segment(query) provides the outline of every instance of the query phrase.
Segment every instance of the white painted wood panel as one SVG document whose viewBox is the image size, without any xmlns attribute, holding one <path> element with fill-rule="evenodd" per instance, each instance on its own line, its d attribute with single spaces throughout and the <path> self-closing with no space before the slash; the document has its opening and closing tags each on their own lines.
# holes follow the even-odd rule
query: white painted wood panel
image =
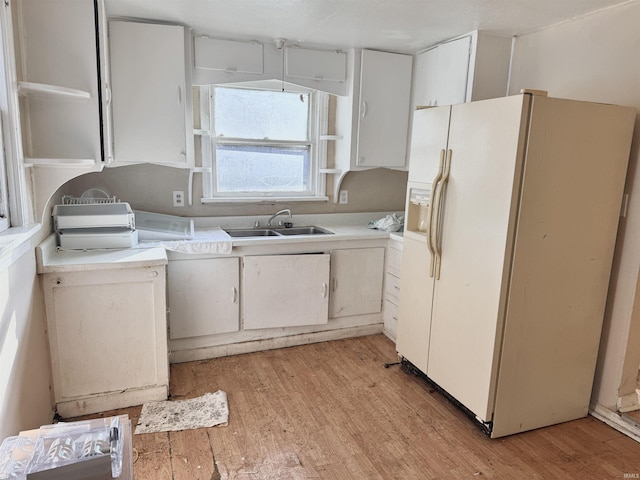
<svg viewBox="0 0 640 480">
<path fill-rule="evenodd" d="M 186 64 L 185 27 L 173 25 L 151 24 L 111 20 L 109 24 L 114 150 L 114 165 L 138 163 L 152 163 L 183 167 L 189 167 L 193 162 L 191 128 L 187 128 L 191 121 L 191 85 L 186 82 Z M 187 131 L 190 139 L 187 143 Z"/>
<path fill-rule="evenodd" d="M 331 251 L 331 289 L 329 306 L 330 318 L 381 312 L 382 292 L 384 269 L 384 248 L 367 248 L 365 249 L 343 249 Z"/>
<path fill-rule="evenodd" d="M 176 260 L 169 263 L 168 274 L 169 330 L 171 339 L 177 339 L 233 332 L 239 331 L 239 299 L 240 291 L 239 280 L 240 270 L 238 257 L 229 258 L 186 260 Z"/>
<path fill-rule="evenodd" d="M 243 257 L 243 284 L 242 297 L 244 330 L 268 328 L 326 324 L 328 320 L 330 254 L 306 254 L 301 255 L 272 255 Z"/>
<path fill-rule="evenodd" d="M 245 42 L 230 40 L 226 40 L 203 37 L 196 37 L 194 40 L 194 55 L 195 67 L 199 69 L 218 70 L 224 71 L 230 73 L 245 73 L 262 74 L 264 70 L 264 59 L 263 44 L 256 42 Z"/>
<path fill-rule="evenodd" d="M 357 149 L 356 164 L 360 167 L 403 167 L 406 163 L 406 150 L 408 130 L 412 57 L 407 55 L 367 50 L 362 50 L 360 89 L 360 102 L 357 111 L 359 118 L 357 138 Z"/>
<path fill-rule="evenodd" d="M 76 414 L 91 413 L 83 402 L 85 398 L 101 397 L 100 407 L 105 408 L 118 408 L 123 406 L 120 392 L 153 390 L 155 398 L 166 396 L 168 385 L 168 369 L 165 302 L 165 267 L 142 268 L 45 274 L 43 278 L 55 397 L 57 403 L 67 403 L 66 412 Z"/>
<path fill-rule="evenodd" d="M 436 93 L 429 96 L 435 98 L 433 105 L 451 105 L 465 102 L 467 98 L 467 86 L 471 48 L 472 36 L 466 36 L 461 38 L 442 44 L 437 47 L 438 53 L 437 70 Z"/>
<path fill-rule="evenodd" d="M 285 72 L 288 77 L 339 82 L 346 82 L 346 67 L 347 55 L 345 52 L 335 51 L 313 50 L 294 47 L 285 47 Z"/>
</svg>

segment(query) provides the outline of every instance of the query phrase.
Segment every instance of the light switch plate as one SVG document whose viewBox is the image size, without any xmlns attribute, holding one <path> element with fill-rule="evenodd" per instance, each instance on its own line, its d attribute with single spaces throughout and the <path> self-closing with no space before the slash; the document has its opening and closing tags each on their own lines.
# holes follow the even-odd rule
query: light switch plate
<svg viewBox="0 0 640 480">
<path fill-rule="evenodd" d="M 346 190 L 340 190 L 339 195 L 339 204 L 348 204 L 348 191 Z"/>
</svg>

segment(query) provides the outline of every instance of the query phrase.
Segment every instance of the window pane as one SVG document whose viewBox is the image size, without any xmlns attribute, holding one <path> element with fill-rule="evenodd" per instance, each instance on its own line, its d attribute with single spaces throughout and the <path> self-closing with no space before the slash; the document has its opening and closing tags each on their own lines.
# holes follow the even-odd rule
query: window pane
<svg viewBox="0 0 640 480">
<path fill-rule="evenodd" d="M 217 189 L 218 193 L 263 192 L 307 192 L 310 184 L 309 177 L 309 149 L 304 147 L 272 147 L 248 145 L 222 145 L 218 144 L 216 148 L 216 163 Z"/>
<path fill-rule="evenodd" d="M 244 89 L 225 87 L 215 87 L 214 110 L 216 135 L 233 138 L 305 141 L 308 139 L 308 126 L 309 94 Z"/>
</svg>

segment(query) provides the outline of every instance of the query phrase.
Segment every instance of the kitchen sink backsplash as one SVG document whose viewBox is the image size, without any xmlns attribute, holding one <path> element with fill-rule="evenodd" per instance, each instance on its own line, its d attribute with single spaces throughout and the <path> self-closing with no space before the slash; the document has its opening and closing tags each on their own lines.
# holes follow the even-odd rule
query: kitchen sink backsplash
<svg viewBox="0 0 640 480">
<path fill-rule="evenodd" d="M 367 226 L 370 221 L 374 221 L 384 217 L 389 214 L 404 212 L 375 212 L 353 213 L 323 214 L 306 214 L 296 215 L 295 211 L 292 211 L 292 221 L 287 216 L 286 221 L 291 221 L 294 226 L 325 225 L 342 225 L 346 226 L 355 225 Z M 220 227 L 225 228 L 253 228 L 256 220 L 260 222 L 261 227 L 265 227 L 270 215 L 257 215 L 255 216 L 206 217 L 194 217 L 195 228 L 199 229 Z"/>
</svg>

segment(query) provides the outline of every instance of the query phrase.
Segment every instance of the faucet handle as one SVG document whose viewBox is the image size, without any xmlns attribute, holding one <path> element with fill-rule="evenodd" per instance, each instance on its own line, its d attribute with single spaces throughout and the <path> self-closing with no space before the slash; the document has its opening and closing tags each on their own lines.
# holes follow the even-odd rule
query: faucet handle
<svg viewBox="0 0 640 480">
<path fill-rule="evenodd" d="M 259 220 L 255 220 L 254 224 L 254 228 L 258 228 L 260 227 L 260 223 Z"/>
</svg>

